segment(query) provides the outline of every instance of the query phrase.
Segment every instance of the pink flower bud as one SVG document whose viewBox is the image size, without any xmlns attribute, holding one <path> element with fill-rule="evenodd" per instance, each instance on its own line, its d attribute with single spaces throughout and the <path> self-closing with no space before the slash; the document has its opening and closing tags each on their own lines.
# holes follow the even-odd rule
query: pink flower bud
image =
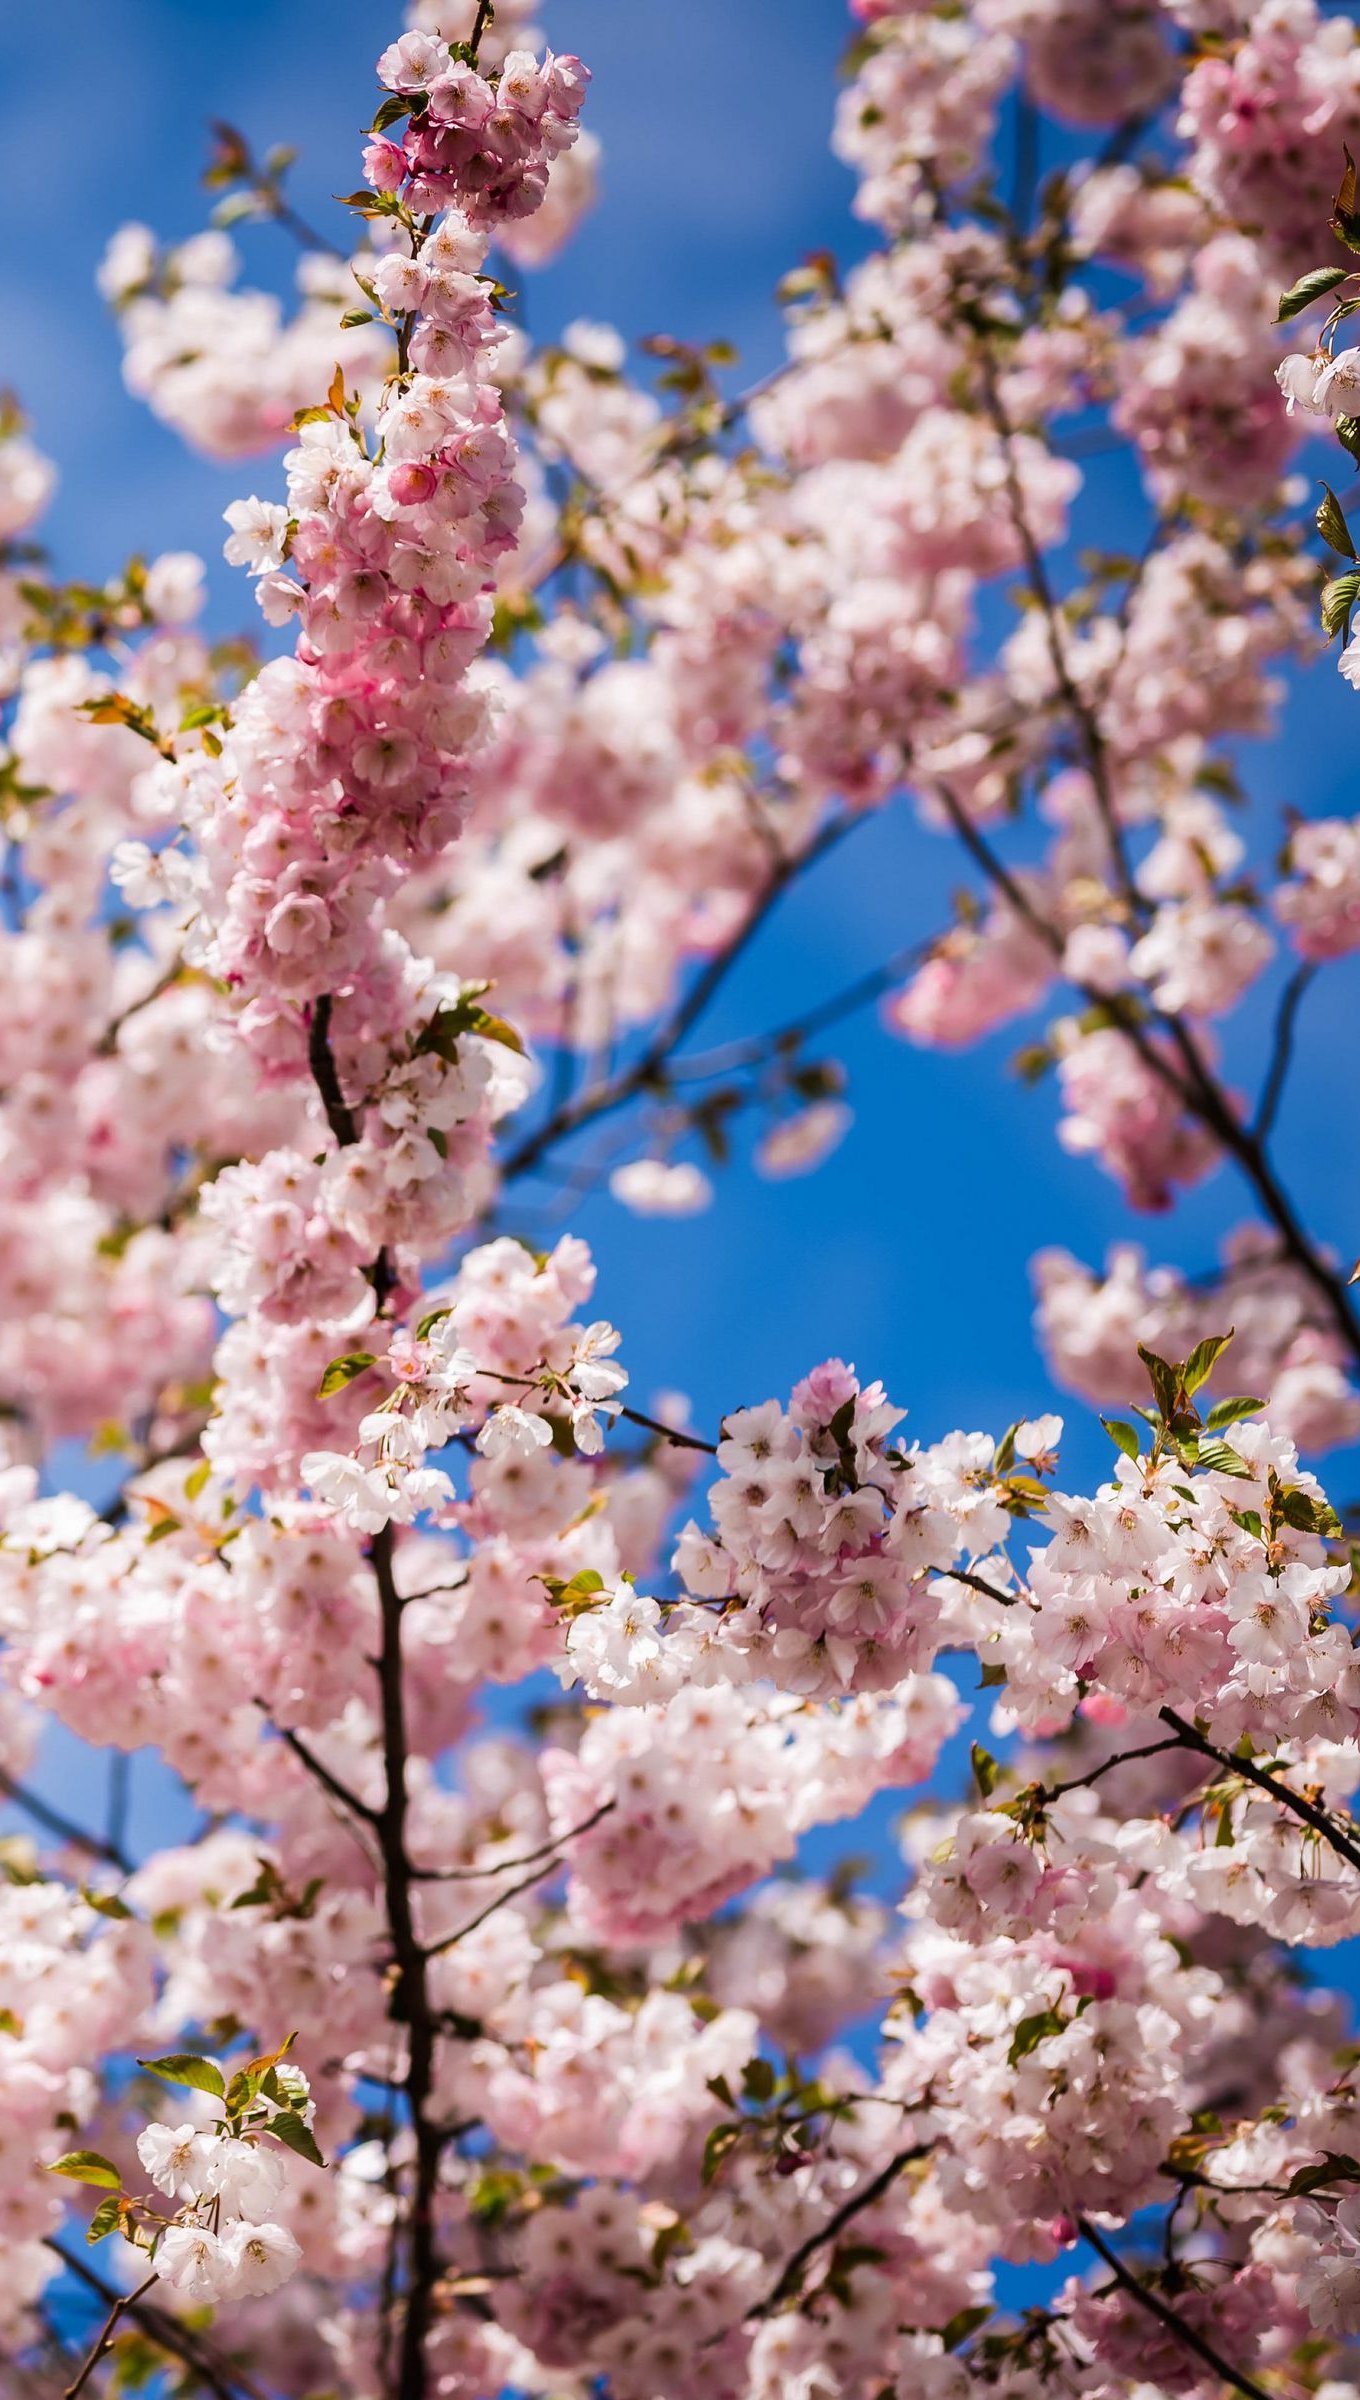
<svg viewBox="0 0 1360 2400">
<path fill-rule="evenodd" d="M 363 172 L 366 180 L 376 191 L 395 194 L 401 187 L 407 174 L 407 163 L 403 151 L 396 145 L 384 139 L 375 139 L 366 146 L 363 153 Z"/>
<path fill-rule="evenodd" d="M 401 506 L 416 506 L 430 499 L 437 488 L 439 479 L 433 467 L 423 461 L 409 460 L 401 462 L 393 468 L 389 477 L 389 488 L 393 499 Z"/>
</svg>

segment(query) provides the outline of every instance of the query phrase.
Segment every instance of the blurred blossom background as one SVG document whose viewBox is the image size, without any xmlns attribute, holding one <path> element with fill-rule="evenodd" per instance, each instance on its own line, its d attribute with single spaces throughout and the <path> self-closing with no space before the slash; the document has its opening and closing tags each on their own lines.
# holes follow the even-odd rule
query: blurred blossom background
<svg viewBox="0 0 1360 2400">
<path fill-rule="evenodd" d="M 1113 1182 L 1056 1146 L 1053 1081 L 1027 1086 L 1010 1063 L 1030 1035 L 1022 1023 L 957 1056 L 917 1051 L 887 1033 L 870 1008 L 834 1028 L 822 1052 L 845 1063 L 853 1122 L 838 1149 L 812 1173 L 773 1182 L 754 1171 L 750 1118 L 741 1123 L 709 1213 L 679 1223 L 631 1216 L 602 1189 L 579 1198 L 544 1182 L 515 1200 L 506 1221 L 537 1245 L 571 1224 L 596 1250 L 598 1311 L 620 1325 L 637 1406 L 678 1390 L 711 1436 L 724 1409 L 777 1394 L 830 1353 L 883 1380 L 922 1440 L 1057 1408 L 1068 1418 L 1060 1482 L 1079 1489 L 1106 1471 L 1111 1449 L 1092 1412 L 1051 1387 L 1032 1332 L 1031 1258 L 1050 1244 L 1097 1264 L 1117 1239 L 1193 1271 L 1211 1264 L 1222 1232 L 1251 1213 L 1228 1167 L 1179 1200 L 1173 1218 L 1132 1220 Z M 371 0 L 119 0 L 115 9 L 75 0 L 57 42 L 43 12 L 9 3 L 0 26 L 0 103 L 8 181 L 32 209 L 29 237 L 0 251 L 1 381 L 14 387 L 62 481 L 44 529 L 60 573 L 102 579 L 135 550 L 194 549 L 208 562 L 212 631 L 256 628 L 247 580 L 221 563 L 222 508 L 241 493 L 282 490 L 276 458 L 218 466 L 194 456 L 122 388 L 118 335 L 94 285 L 107 237 L 130 218 L 175 242 L 204 227 L 212 204 L 200 185 L 213 116 L 240 126 L 258 153 L 281 141 L 299 145 L 289 191 L 301 213 L 339 243 L 350 223 L 332 196 L 354 186 L 378 50 L 399 30 L 398 10 Z M 603 146 L 602 199 L 564 255 L 547 270 L 513 276 L 516 313 L 541 340 L 579 319 L 611 322 L 632 342 L 658 331 L 735 345 L 734 390 L 770 371 L 782 353 L 778 278 L 814 248 L 852 261 L 870 245 L 850 212 L 852 180 L 827 147 L 846 21 L 836 0 L 543 0 L 547 36 L 593 69 L 586 121 Z M 901 800 L 789 895 L 725 986 L 694 1046 L 765 1030 L 801 1013 L 948 921 L 960 860 Z M 1309 993 L 1279 1137 L 1279 1159 L 1310 1220 L 1349 1262 L 1360 1241 L 1360 1122 L 1348 1086 L 1360 992 L 1360 960 L 1332 966 Z M 1277 739 L 1241 748 L 1248 811 L 1353 809 L 1348 771 L 1360 705 L 1323 656 L 1287 679 Z M 1095 443 L 1084 459 L 1109 549 L 1137 549 L 1143 507 L 1125 464 Z M 1226 1062 L 1231 1082 L 1249 1093 L 1261 1075 L 1282 974 L 1277 967 L 1230 1020 Z M 73 1812 L 100 1807 L 107 1766 L 53 1730 L 42 1785 Z M 146 1760 L 134 1778 L 133 1839 L 167 1841 L 190 1819 L 169 1779 Z M 285 231 L 250 224 L 236 231 L 247 283 L 290 293 L 296 253 Z M 867 1879 L 895 1892 L 902 1873 L 885 1835 L 900 1803 L 884 1798 L 865 1823 L 816 1846 L 877 1853 Z M 1339 1507 L 1360 1493 L 1360 1457 L 1332 1454 L 1327 1482 Z M 1335 448 L 1300 452 L 1299 506 L 1313 505 L 1312 474 L 1339 472 Z M 65 1457 L 52 1476 L 102 1495 L 108 1467 Z M 985 1732 L 981 1710 L 942 1770 L 956 1784 L 969 1737 Z M 978 628 L 984 645 L 1006 616 L 999 599 Z"/>
</svg>

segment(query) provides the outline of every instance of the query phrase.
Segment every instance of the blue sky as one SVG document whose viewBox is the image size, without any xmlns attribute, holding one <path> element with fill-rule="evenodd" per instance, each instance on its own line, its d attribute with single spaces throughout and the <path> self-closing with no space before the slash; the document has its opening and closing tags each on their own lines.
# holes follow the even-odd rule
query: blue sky
<svg viewBox="0 0 1360 2400">
<path fill-rule="evenodd" d="M 958 1424 L 994 1427 L 1053 1402 L 1032 1338 L 1027 1262 L 1039 1246 L 1061 1242 L 1091 1260 L 1131 1230 L 1156 1257 L 1205 1266 L 1221 1229 L 1248 1211 L 1228 1170 L 1188 1197 L 1173 1219 L 1132 1223 L 1113 1184 L 1054 1145 L 1055 1092 L 1021 1086 L 1005 1063 L 1029 1032 L 1017 1027 L 959 1058 L 920 1053 L 886 1037 L 868 1015 L 839 1033 L 858 1114 L 850 1139 L 818 1175 L 782 1186 L 759 1181 L 740 1157 L 723 1178 L 715 1212 L 683 1226 L 634 1221 L 603 1197 L 572 1213 L 600 1259 L 599 1307 L 621 1325 L 639 1404 L 660 1386 L 688 1391 L 699 1426 L 713 1427 L 724 1408 L 786 1389 L 813 1362 L 836 1351 L 883 1378 L 925 1439 Z M 196 459 L 122 391 L 117 337 L 92 288 L 106 236 L 130 216 L 180 239 L 206 221 L 198 181 L 210 115 L 235 120 L 259 147 L 288 138 L 303 148 L 293 187 L 303 213 L 340 232 L 329 196 L 354 184 L 359 131 L 371 113 L 373 60 L 398 23 L 372 0 L 231 0 L 230 7 L 183 0 L 75 0 L 56 55 L 41 12 L 6 9 L 0 42 L 7 176 L 36 200 L 33 235 L 0 251 L 6 366 L 63 478 L 49 536 L 66 572 L 102 575 L 133 549 L 196 548 L 213 564 L 213 623 L 223 631 L 253 615 L 243 580 L 220 567 L 221 507 L 241 490 L 277 488 L 271 460 L 218 469 Z M 826 147 L 844 19 L 834 0 L 546 0 L 549 35 L 595 70 L 587 117 L 605 145 L 604 202 L 560 264 L 526 282 L 529 324 L 546 336 L 577 315 L 610 318 L 632 337 L 658 330 L 733 339 L 751 376 L 778 358 L 777 277 L 810 247 L 860 254 L 867 238 L 848 213 L 852 182 Z M 785 903 L 712 1012 L 706 1040 L 778 1024 L 945 921 L 960 865 L 903 807 L 872 824 Z M 1360 1131 L 1338 1075 L 1353 1039 L 1358 977 L 1336 970 L 1308 997 L 1304 1054 L 1282 1122 L 1282 1164 L 1330 1239 L 1353 1252 Z M 1343 806 L 1357 704 L 1326 661 L 1293 678 L 1284 736 L 1244 761 L 1257 810 Z M 293 261 L 285 235 L 250 228 L 241 236 L 250 280 L 287 285 Z M 1242 1012 L 1227 1041 L 1229 1063 L 1249 1088 L 1257 1073 L 1270 991 Z M 1102 540 L 1128 540 L 1137 506 L 1123 476 L 1098 467 Z M 1083 1409 L 1069 1407 L 1071 1478 L 1101 1473 L 1109 1445 Z M 1360 1488 L 1354 1460 L 1333 1477 L 1339 1499 Z M 52 1773 L 85 1782 L 66 1753 Z"/>
</svg>

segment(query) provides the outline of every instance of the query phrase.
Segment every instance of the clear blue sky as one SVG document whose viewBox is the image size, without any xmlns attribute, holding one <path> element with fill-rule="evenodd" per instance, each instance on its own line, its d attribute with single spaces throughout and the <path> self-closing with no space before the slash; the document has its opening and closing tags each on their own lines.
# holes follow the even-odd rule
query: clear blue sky
<svg viewBox="0 0 1360 2400">
<path fill-rule="evenodd" d="M 621 1324 L 639 1403 L 659 1385 L 686 1389 L 703 1426 L 728 1406 L 778 1392 L 829 1351 L 883 1377 L 926 1439 L 956 1424 L 995 1426 L 1053 1401 L 1032 1341 L 1027 1260 L 1052 1241 L 1095 1260 L 1131 1223 L 1114 1186 L 1054 1145 L 1055 1093 L 1023 1088 L 1005 1068 L 1027 1031 L 1017 1028 L 961 1058 L 924 1055 L 885 1037 L 869 1017 L 843 1029 L 857 1126 L 835 1159 L 813 1178 L 776 1187 L 736 1163 L 710 1216 L 682 1226 L 634 1221 L 604 1198 L 573 1214 L 601 1258 L 600 1309 Z M 121 389 L 117 339 L 92 288 L 106 235 L 131 216 L 179 239 L 205 222 L 198 181 L 211 114 L 237 121 L 258 145 L 297 139 L 296 196 L 305 213 L 326 222 L 330 195 L 354 184 L 359 131 L 371 112 L 372 62 L 398 21 L 376 0 L 236 0 L 213 6 L 186 0 L 74 0 L 57 46 L 41 10 L 5 9 L 0 48 L 7 181 L 32 198 L 31 232 L 0 250 L 5 365 L 63 479 L 49 534 L 65 571 L 102 574 L 132 550 L 188 546 L 219 562 L 222 505 L 241 490 L 276 488 L 271 461 L 219 470 L 191 457 Z M 587 116 L 605 144 L 604 202 L 561 264 L 527 282 L 530 325 L 547 335 L 576 315 L 610 318 L 626 332 L 729 336 L 754 375 L 779 355 L 773 285 L 790 262 L 819 244 L 857 255 L 866 239 L 849 215 L 850 180 L 826 142 L 845 19 L 831 0 L 545 0 L 550 39 L 585 56 L 596 74 Z M 902 808 L 870 828 L 785 907 L 713 1013 L 712 1038 L 777 1023 L 945 921 L 959 863 Z M 1283 1119 L 1283 1163 L 1339 1250 L 1354 1252 L 1360 1131 L 1346 1087 L 1360 977 L 1335 969 L 1306 1002 L 1310 1046 Z M 1344 807 L 1359 704 L 1325 664 L 1294 681 L 1286 739 L 1246 763 L 1261 803 Z M 1132 1227 L 1156 1257 L 1207 1265 L 1217 1232 L 1245 1210 L 1226 1170 L 1166 1219 Z M 242 237 L 250 279 L 285 284 L 293 263 L 283 234 L 248 228 Z M 1072 1478 L 1102 1471 L 1109 1445 L 1080 1408 L 1068 1408 Z M 215 563 L 213 617 L 222 630 L 252 617 L 245 585 Z M 1227 1046 L 1249 1084 L 1265 1002 L 1245 1010 Z M 1124 539 L 1132 497 L 1115 482 L 1101 537 Z M 1333 1477 L 1340 1500 L 1360 1488 L 1354 1460 Z"/>
</svg>

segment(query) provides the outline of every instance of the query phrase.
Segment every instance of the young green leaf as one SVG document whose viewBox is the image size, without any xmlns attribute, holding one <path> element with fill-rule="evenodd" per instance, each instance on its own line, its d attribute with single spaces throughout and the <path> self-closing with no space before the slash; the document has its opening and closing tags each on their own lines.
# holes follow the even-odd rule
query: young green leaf
<svg viewBox="0 0 1360 2400">
<path fill-rule="evenodd" d="M 1195 1461 L 1199 1467 L 1238 1477 L 1250 1478 L 1253 1470 L 1240 1454 L 1222 1439 L 1209 1437 L 1200 1439 Z"/>
<path fill-rule="evenodd" d="M 122 2179 L 118 2170 L 107 2158 L 96 2152 L 88 2150 L 79 2150 L 66 2153 L 49 2164 L 48 2171 L 82 2182 L 105 2188 L 115 2192 L 121 2191 Z"/>
<path fill-rule="evenodd" d="M 1262 1399 L 1247 1395 L 1226 1398 L 1215 1403 L 1206 1416 L 1205 1423 L 1209 1432 L 1218 1432 L 1231 1425 L 1258 1413 L 1266 1405 Z"/>
<path fill-rule="evenodd" d="M 1328 582 L 1323 589 L 1320 606 L 1322 628 L 1329 641 L 1341 632 L 1348 639 L 1351 614 L 1360 596 L 1360 571 L 1349 570 Z"/>
<path fill-rule="evenodd" d="M 1234 1329 L 1230 1328 L 1226 1334 L 1207 1337 L 1195 1346 L 1181 1371 L 1181 1379 L 1185 1393 L 1193 1395 L 1207 1379 L 1218 1359 L 1233 1338 Z"/>
<path fill-rule="evenodd" d="M 743 2088 L 745 2095 L 758 2104 L 767 2103 L 773 2095 L 775 2087 L 775 2072 L 772 2063 L 758 2054 L 748 2061 L 743 2071 Z"/>
<path fill-rule="evenodd" d="M 1315 519 L 1318 531 L 1332 549 L 1353 561 L 1357 561 L 1357 553 L 1341 506 L 1333 490 L 1324 482 L 1322 486 L 1324 497 L 1317 509 Z"/>
<path fill-rule="evenodd" d="M 86 2239 L 88 2244 L 95 2245 L 112 2232 L 121 2228 L 126 2218 L 127 2201 L 120 2191 L 109 2193 L 99 2204 L 87 2230 Z"/>
<path fill-rule="evenodd" d="M 226 2087 L 220 2070 L 214 2062 L 192 2054 L 170 2054 L 157 2059 L 138 2059 L 137 2064 L 170 2083 L 200 2090 L 218 2098 L 224 2097 Z"/>
<path fill-rule="evenodd" d="M 1014 2066 L 1036 2048 L 1041 2041 L 1066 2030 L 1066 2022 L 1056 2009 L 1051 2007 L 1021 2020 L 1014 2031 L 1008 2053 L 1008 2063 Z"/>
<path fill-rule="evenodd" d="M 1134 1461 L 1139 1459 L 1141 1448 L 1139 1437 L 1134 1427 L 1124 1420 L 1102 1416 L 1100 1422 L 1123 1455 Z"/>
<path fill-rule="evenodd" d="M 1276 323 L 1288 322 L 1346 280 L 1349 271 L 1341 266 L 1315 268 L 1299 278 L 1280 299 Z"/>
<path fill-rule="evenodd" d="M 995 1788 L 999 1772 L 997 1761 L 983 1746 L 975 1742 L 970 1747 L 970 1760 L 975 1781 L 983 1799 L 989 1799 Z"/>
<path fill-rule="evenodd" d="M 269 2130 L 292 2151 L 316 2166 L 323 2168 L 326 2162 L 309 2128 L 302 2117 L 290 2111 L 282 2111 L 270 2121 Z"/>
<path fill-rule="evenodd" d="M 329 1397 L 376 1364 L 374 1353 L 356 1352 L 333 1359 L 326 1367 L 317 1391 L 317 1398 L 324 1399 Z"/>
<path fill-rule="evenodd" d="M 960 2309 L 942 2328 L 939 2336 L 943 2350 L 947 2353 L 952 2353 L 988 2320 L 993 2312 L 989 2305 L 979 2305 Z"/>
</svg>

